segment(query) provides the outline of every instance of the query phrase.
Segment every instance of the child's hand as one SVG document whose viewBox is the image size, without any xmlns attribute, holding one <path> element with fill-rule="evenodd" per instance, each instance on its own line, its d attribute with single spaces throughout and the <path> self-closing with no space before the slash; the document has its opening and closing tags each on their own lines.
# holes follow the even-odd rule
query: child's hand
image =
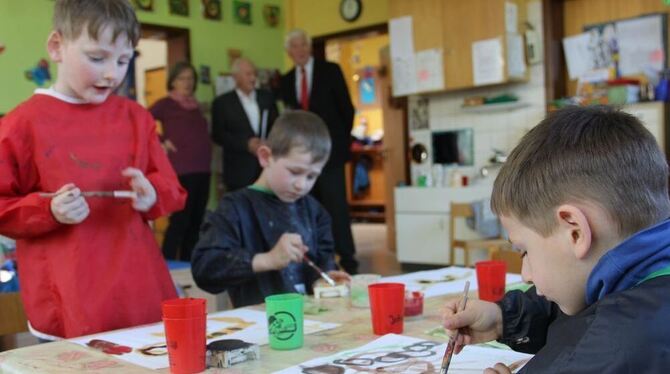
<svg viewBox="0 0 670 374">
<path fill-rule="evenodd" d="M 498 363 L 492 368 L 488 368 L 485 370 L 483 374 L 512 374 L 512 370 L 508 367 L 502 363 Z"/>
<path fill-rule="evenodd" d="M 259 269 L 263 271 L 272 270 L 279 270 L 285 268 L 291 262 L 299 263 L 303 261 L 303 257 L 307 250 L 303 243 L 300 234 L 284 233 L 276 244 L 269 252 L 258 255 L 254 258 L 259 257 L 261 261 Z"/>
<path fill-rule="evenodd" d="M 351 276 L 347 273 L 343 271 L 336 270 L 332 270 L 327 272 L 327 273 L 336 283 L 347 282 L 351 282 Z"/>
<path fill-rule="evenodd" d="M 51 201 L 50 206 L 51 211 L 56 221 L 65 224 L 78 224 L 85 220 L 90 212 L 88 204 L 82 195 L 80 190 L 74 184 L 70 183 L 61 187 Z"/>
<path fill-rule="evenodd" d="M 456 313 L 461 300 L 458 298 L 447 301 L 443 313 L 443 322 L 444 326 L 447 330 L 451 330 L 453 336 L 456 330 L 460 331 L 456 344 L 454 353 L 459 353 L 465 345 L 486 342 L 500 338 L 502 335 L 502 310 L 494 303 L 477 300 L 468 300 L 465 311 Z"/>
<path fill-rule="evenodd" d="M 133 199 L 133 208 L 139 211 L 144 212 L 148 211 L 155 203 L 157 198 L 155 189 L 150 182 L 139 169 L 129 167 L 122 171 L 122 175 L 130 178 L 130 186 L 133 191 L 137 193 L 137 197 Z"/>
</svg>

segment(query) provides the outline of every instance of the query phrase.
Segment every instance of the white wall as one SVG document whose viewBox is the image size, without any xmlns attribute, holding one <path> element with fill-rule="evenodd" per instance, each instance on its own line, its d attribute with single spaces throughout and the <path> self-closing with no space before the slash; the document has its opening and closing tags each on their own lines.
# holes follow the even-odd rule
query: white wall
<svg viewBox="0 0 670 374">
<path fill-rule="evenodd" d="M 136 60 L 136 68 L 135 75 L 136 79 L 137 97 L 138 101 L 141 105 L 146 106 L 144 95 L 145 87 L 145 70 L 161 67 L 167 67 L 167 42 L 163 40 L 145 39 L 140 39 L 137 48 L 141 55 Z"/>
</svg>

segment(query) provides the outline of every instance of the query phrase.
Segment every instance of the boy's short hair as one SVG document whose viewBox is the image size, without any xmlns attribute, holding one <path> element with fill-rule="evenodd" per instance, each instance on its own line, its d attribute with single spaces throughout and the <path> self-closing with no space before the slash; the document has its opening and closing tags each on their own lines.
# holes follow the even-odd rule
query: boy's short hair
<svg viewBox="0 0 670 374">
<path fill-rule="evenodd" d="M 53 19 L 53 28 L 60 33 L 68 40 L 74 40 L 80 36 L 85 26 L 90 36 L 96 41 L 101 30 L 107 25 L 111 25 L 113 29 L 113 41 L 121 34 L 125 34 L 134 47 L 137 45 L 140 35 L 140 27 L 134 9 L 128 0 L 56 0 Z"/>
<path fill-rule="evenodd" d="M 552 233 L 557 223 L 553 213 L 559 205 L 565 203 L 585 202 L 594 203 L 605 210 L 622 238 L 670 217 L 670 200 L 668 196 L 668 164 L 654 137 L 636 117 L 607 106 L 578 107 L 572 106 L 554 112 L 527 133 L 511 153 L 495 181 L 491 201 L 493 211 L 500 215 L 512 216 L 526 226 L 546 237 Z"/>
<path fill-rule="evenodd" d="M 267 146 L 271 149 L 273 157 L 278 158 L 286 156 L 294 149 L 301 148 L 301 151 L 310 153 L 312 157 L 312 162 L 320 162 L 328 159 L 331 148 L 331 139 L 327 128 L 323 120 L 317 115 L 313 113 L 301 110 L 290 110 L 285 112 L 276 119 L 266 141 Z"/>
<path fill-rule="evenodd" d="M 193 92 L 196 92 L 197 89 L 198 75 L 194 67 L 191 63 L 185 61 L 181 61 L 172 66 L 169 72 L 167 82 L 167 86 L 168 92 L 174 88 L 174 82 L 179 74 L 186 70 L 190 69 L 193 73 L 194 81 Z"/>
</svg>

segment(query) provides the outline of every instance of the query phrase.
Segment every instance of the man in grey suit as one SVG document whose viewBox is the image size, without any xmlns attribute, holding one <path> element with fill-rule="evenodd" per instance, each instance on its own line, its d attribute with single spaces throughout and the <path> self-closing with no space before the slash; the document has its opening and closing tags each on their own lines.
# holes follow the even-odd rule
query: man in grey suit
<svg viewBox="0 0 670 374">
<path fill-rule="evenodd" d="M 215 143 L 223 147 L 223 180 L 227 190 L 232 191 L 245 187 L 253 183 L 260 174 L 261 168 L 257 160 L 256 151 L 268 134 L 274 122 L 278 115 L 276 103 L 271 92 L 264 90 L 256 89 L 256 69 L 252 62 L 245 58 L 239 58 L 233 62 L 232 72 L 236 85 L 236 90 L 217 96 L 212 105 L 212 138 Z"/>
</svg>

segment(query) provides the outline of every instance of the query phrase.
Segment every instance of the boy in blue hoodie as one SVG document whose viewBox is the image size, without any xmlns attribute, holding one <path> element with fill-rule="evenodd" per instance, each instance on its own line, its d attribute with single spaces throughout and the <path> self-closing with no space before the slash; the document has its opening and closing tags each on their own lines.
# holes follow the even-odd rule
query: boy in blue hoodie
<svg viewBox="0 0 670 374">
<path fill-rule="evenodd" d="M 522 277 L 535 286 L 526 292 L 512 291 L 496 304 L 477 300 L 469 301 L 464 312 L 457 312 L 458 299 L 447 303 L 444 325 L 447 329 L 460 331 L 456 352 L 465 345 L 497 339 L 516 350 L 537 354 L 521 371 L 531 373 L 640 373 L 665 372 L 670 366 L 670 270 L 670 202 L 668 195 L 668 164 L 655 139 L 635 117 L 608 107 L 570 107 L 553 113 L 527 134 L 513 151 L 495 181 L 491 204 L 509 235 L 510 241 L 523 257 Z M 510 369 L 500 363 L 486 373 L 511 373 Z"/>
</svg>

